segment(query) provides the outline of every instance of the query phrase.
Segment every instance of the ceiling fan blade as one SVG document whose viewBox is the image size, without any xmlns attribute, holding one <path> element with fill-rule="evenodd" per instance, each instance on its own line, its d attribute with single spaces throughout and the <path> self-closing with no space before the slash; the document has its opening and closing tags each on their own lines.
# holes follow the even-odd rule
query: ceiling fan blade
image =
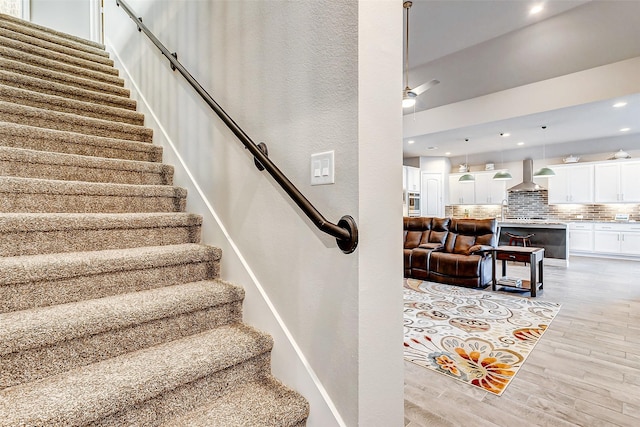
<svg viewBox="0 0 640 427">
<path fill-rule="evenodd" d="M 417 97 L 418 96 L 429 89 L 436 85 L 440 83 L 440 81 L 436 79 L 433 79 L 411 90 L 411 92 L 415 93 Z"/>
</svg>

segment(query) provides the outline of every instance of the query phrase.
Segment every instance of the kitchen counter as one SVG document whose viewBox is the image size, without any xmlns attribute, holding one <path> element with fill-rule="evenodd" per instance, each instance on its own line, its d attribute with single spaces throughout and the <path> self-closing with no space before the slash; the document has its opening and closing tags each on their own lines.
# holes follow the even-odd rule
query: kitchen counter
<svg viewBox="0 0 640 427">
<path fill-rule="evenodd" d="M 565 229 L 569 226 L 566 222 L 562 222 L 553 220 L 506 220 L 502 221 L 498 221 L 498 226 L 507 227 L 515 227 L 538 228 L 548 228 Z"/>
<path fill-rule="evenodd" d="M 545 249 L 545 263 L 549 259 L 556 260 L 558 265 L 568 265 L 568 223 L 553 220 L 507 220 L 503 221 L 498 221 L 498 245 L 509 245 L 509 237 L 506 232 L 519 235 L 535 234 L 531 238 L 531 246 L 536 247 L 541 247 Z"/>
</svg>

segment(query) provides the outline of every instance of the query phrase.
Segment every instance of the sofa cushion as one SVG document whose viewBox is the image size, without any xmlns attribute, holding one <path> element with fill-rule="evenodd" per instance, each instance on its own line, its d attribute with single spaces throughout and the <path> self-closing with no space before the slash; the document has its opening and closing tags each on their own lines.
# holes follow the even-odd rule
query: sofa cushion
<svg viewBox="0 0 640 427">
<path fill-rule="evenodd" d="M 404 241 L 404 249 L 412 249 L 417 247 L 422 243 L 428 242 L 431 225 L 431 218 L 421 217 L 406 217 L 403 219 L 405 232 Z"/>
<path fill-rule="evenodd" d="M 481 257 L 480 255 L 470 255 L 439 252 L 433 252 L 431 255 L 429 268 L 432 272 L 447 276 L 472 277 L 479 277 L 480 273 Z"/>
<path fill-rule="evenodd" d="M 404 247 L 406 249 L 412 249 L 418 247 L 422 239 L 423 233 L 422 231 L 407 231 L 405 236 Z"/>
<path fill-rule="evenodd" d="M 496 246 L 497 242 L 496 233 L 497 235 L 497 221 L 494 219 L 452 219 L 450 227 L 451 232 L 464 235 L 475 236 L 476 244 L 492 246 Z"/>
<path fill-rule="evenodd" d="M 455 235 L 453 233 L 449 233 L 454 236 L 455 236 L 455 240 L 453 244 L 453 248 L 452 252 L 456 254 L 460 254 L 467 255 L 470 253 L 469 249 L 475 245 L 476 240 L 476 236 L 462 235 L 461 234 Z"/>
</svg>

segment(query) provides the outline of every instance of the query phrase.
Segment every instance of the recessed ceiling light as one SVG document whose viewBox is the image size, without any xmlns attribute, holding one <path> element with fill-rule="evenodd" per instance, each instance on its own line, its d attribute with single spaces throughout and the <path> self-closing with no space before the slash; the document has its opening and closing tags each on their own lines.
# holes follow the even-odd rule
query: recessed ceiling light
<svg viewBox="0 0 640 427">
<path fill-rule="evenodd" d="M 519 146 L 521 146 L 525 144 L 523 141 L 521 141 L 516 144 Z"/>
<path fill-rule="evenodd" d="M 406 142 L 409 144 L 413 144 L 416 142 L 414 140 L 410 140 Z"/>
<path fill-rule="evenodd" d="M 623 107 L 627 105 L 627 102 L 621 101 L 622 102 L 618 102 L 614 104 L 613 105 L 614 108 L 619 108 Z"/>
<path fill-rule="evenodd" d="M 427 147 L 427 150 L 436 150 L 439 148 L 436 146 L 431 146 Z"/>
<path fill-rule="evenodd" d="M 500 136 L 503 137 L 509 137 L 510 135 L 510 133 L 500 133 Z"/>
<path fill-rule="evenodd" d="M 450 153 L 452 152 L 445 152 L 445 156 L 446 154 L 447 156 L 452 154 Z"/>
<path fill-rule="evenodd" d="M 534 15 L 540 13 L 544 8 L 545 7 L 541 4 L 537 4 L 530 9 L 529 13 L 530 15 Z"/>
<path fill-rule="evenodd" d="M 621 128 L 620 131 L 621 132 L 626 132 L 630 130 L 630 128 L 626 127 L 625 128 Z"/>
</svg>

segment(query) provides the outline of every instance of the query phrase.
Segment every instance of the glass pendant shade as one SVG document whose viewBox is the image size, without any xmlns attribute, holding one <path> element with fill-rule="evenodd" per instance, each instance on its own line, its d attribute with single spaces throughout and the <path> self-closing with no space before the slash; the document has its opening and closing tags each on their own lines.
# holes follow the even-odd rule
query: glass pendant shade
<svg viewBox="0 0 640 427">
<path fill-rule="evenodd" d="M 475 181 L 475 177 L 471 174 L 467 173 L 459 177 L 459 182 L 465 182 L 463 183 L 473 182 Z"/>
<path fill-rule="evenodd" d="M 535 172 L 533 176 L 536 177 L 548 177 L 555 176 L 555 172 L 551 169 L 547 167 L 542 167 L 542 168 Z"/>
<path fill-rule="evenodd" d="M 493 180 L 508 180 L 512 179 L 512 175 L 507 171 L 499 171 L 493 176 Z"/>
</svg>

